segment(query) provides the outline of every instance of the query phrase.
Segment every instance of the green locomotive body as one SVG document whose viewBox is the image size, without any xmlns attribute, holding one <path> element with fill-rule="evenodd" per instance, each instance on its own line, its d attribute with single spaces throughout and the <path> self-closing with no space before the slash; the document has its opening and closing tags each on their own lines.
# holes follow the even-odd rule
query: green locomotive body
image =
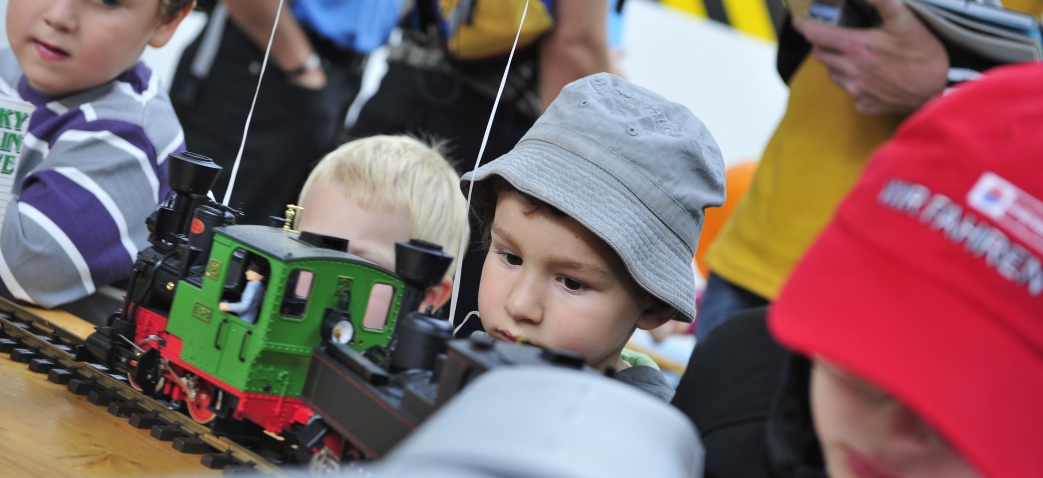
<svg viewBox="0 0 1043 478">
<path fill-rule="evenodd" d="M 375 326 L 366 326 L 356 319 L 353 339 L 347 344 L 360 352 L 374 346 L 388 346 L 401 304 L 403 284 L 393 273 L 353 254 L 316 247 L 296 239 L 293 234 L 274 228 L 259 226 L 229 226 L 217 230 L 205 274 L 198 280 L 187 279 L 178 284 L 166 331 L 182 340 L 180 361 L 242 392 L 290 397 L 300 396 L 313 350 L 323 342 L 320 330 L 326 309 L 337 309 L 340 297 L 349 292 L 348 313 L 358 319 L 379 314 L 383 317 Z M 244 284 L 243 268 L 250 260 L 265 260 L 271 265 L 264 297 L 256 322 L 252 324 L 219 309 L 219 302 L 234 300 Z M 382 288 L 384 293 L 371 293 Z"/>
</svg>

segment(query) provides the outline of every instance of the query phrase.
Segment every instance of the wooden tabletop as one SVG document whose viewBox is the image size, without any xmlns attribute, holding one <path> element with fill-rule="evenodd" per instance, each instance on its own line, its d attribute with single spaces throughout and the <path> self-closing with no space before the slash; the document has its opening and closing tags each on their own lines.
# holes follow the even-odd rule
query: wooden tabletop
<svg viewBox="0 0 1043 478">
<path fill-rule="evenodd" d="M 66 329 L 78 336 L 82 339 L 86 339 L 90 334 L 94 332 L 95 326 L 92 324 L 76 316 L 61 310 L 49 310 L 32 307 L 22 306 L 27 310 L 49 321 L 54 324 Z"/>
<path fill-rule="evenodd" d="M 219 475 L 220 471 L 207 469 L 199 463 L 200 455 L 184 455 L 174 450 L 169 442 L 162 442 L 149 437 L 149 431 L 132 428 L 126 418 L 118 418 L 107 413 L 107 409 L 89 403 L 85 397 L 72 394 L 63 386 L 49 382 L 45 375 L 29 371 L 27 365 L 14 362 L 5 354 L 0 354 L 0 475 L 26 477 L 101 477 L 188 474 L 203 476 Z M 76 317 L 62 317 L 64 327 L 89 334 L 94 328 Z"/>
</svg>

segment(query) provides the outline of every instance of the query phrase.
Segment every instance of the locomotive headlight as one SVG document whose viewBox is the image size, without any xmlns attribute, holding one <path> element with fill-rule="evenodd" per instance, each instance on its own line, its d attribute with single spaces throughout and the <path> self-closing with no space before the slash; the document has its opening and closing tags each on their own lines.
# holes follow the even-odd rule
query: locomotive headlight
<svg viewBox="0 0 1043 478">
<path fill-rule="evenodd" d="M 347 344 L 352 340 L 355 332 L 353 324 L 350 321 L 342 320 L 337 322 L 332 331 L 332 341 L 341 344 Z"/>
</svg>

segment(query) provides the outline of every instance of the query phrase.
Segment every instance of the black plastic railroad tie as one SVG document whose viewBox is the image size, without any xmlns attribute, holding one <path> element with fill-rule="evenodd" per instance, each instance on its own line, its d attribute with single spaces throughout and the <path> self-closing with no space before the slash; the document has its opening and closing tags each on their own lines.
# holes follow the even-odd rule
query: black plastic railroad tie
<svg viewBox="0 0 1043 478">
<path fill-rule="evenodd" d="M 214 452 L 203 453 L 200 461 L 202 465 L 210 469 L 223 469 L 229 466 L 234 465 L 237 461 L 232 455 L 230 450 L 222 453 Z"/>
<path fill-rule="evenodd" d="M 197 434 L 193 436 L 182 436 L 174 439 L 172 447 L 179 452 L 185 454 L 203 454 L 212 451 L 212 448 L 199 438 Z"/>
<path fill-rule="evenodd" d="M 151 428 L 150 435 L 154 438 L 161 441 L 172 441 L 185 435 L 179 423 L 175 423 L 171 424 L 159 424 L 155 425 Z"/>
<path fill-rule="evenodd" d="M 11 351 L 11 359 L 16 362 L 21 363 L 28 363 L 39 356 L 37 349 L 33 348 L 16 348 Z"/>
<path fill-rule="evenodd" d="M 2 338 L 0 341 L 0 353 L 10 354 L 14 349 L 20 345 L 20 342 L 14 339 L 8 338 Z"/>
<path fill-rule="evenodd" d="M 121 418 L 129 418 L 133 413 L 145 412 L 138 404 L 137 400 L 123 401 L 125 400 L 117 400 L 109 403 L 107 410 L 109 414 Z"/>
<path fill-rule="evenodd" d="M 97 370 L 104 373 L 108 373 L 109 369 L 108 367 L 100 363 L 88 362 L 88 365 Z"/>
<path fill-rule="evenodd" d="M 77 395 L 87 395 L 92 391 L 102 388 L 92 379 L 82 378 L 74 378 L 69 380 L 67 387 L 69 391 Z"/>
<path fill-rule="evenodd" d="M 31 360 L 29 364 L 29 370 L 38 373 L 48 373 L 52 370 L 56 368 L 59 364 L 55 363 L 52 359 L 44 358 L 36 358 Z"/>
<path fill-rule="evenodd" d="M 162 423 L 162 421 L 159 417 L 157 412 L 154 410 L 148 413 L 134 413 L 130 415 L 129 424 L 135 428 L 140 429 L 150 429 Z"/>
<path fill-rule="evenodd" d="M 74 372 L 67 369 L 57 368 L 52 368 L 48 374 L 48 381 L 62 385 L 66 385 L 73 379 L 77 377 L 77 376 Z"/>
<path fill-rule="evenodd" d="M 122 398 L 115 391 L 107 389 L 96 389 L 88 392 L 88 402 L 100 406 L 108 407 L 113 402 Z"/>
</svg>

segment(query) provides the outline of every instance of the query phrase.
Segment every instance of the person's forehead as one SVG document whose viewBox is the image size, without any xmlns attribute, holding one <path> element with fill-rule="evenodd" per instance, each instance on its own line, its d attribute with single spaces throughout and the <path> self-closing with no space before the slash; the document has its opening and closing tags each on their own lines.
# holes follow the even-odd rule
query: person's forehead
<svg viewBox="0 0 1043 478">
<path fill-rule="evenodd" d="M 317 181 L 302 201 L 303 212 L 299 229 L 347 239 L 352 252 L 386 266 L 393 266 L 394 256 L 394 243 L 408 240 L 411 236 L 411 226 L 408 216 L 404 211 L 383 206 L 363 206 L 359 200 L 346 193 L 342 187 L 325 180 Z"/>
<path fill-rule="evenodd" d="M 319 178 L 313 185 L 302 199 L 300 205 L 305 209 L 301 214 L 301 224 L 331 224 L 334 217 L 362 214 L 386 218 L 395 223 L 403 221 L 408 222 L 408 217 L 405 211 L 393 206 L 389 202 L 371 198 L 362 198 L 350 193 L 348 187 L 324 178 Z M 381 225 L 381 221 L 362 222 L 357 220 L 351 223 L 364 226 Z"/>
</svg>

